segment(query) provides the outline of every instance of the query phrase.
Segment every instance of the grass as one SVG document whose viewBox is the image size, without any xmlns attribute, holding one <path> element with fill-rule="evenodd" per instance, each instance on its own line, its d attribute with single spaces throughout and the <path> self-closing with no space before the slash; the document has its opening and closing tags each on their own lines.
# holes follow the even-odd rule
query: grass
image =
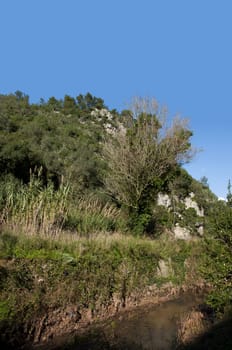
<svg viewBox="0 0 232 350">
<path fill-rule="evenodd" d="M 207 349 L 214 350 L 231 350 L 232 348 L 231 330 L 232 326 L 232 317 L 223 320 L 205 329 L 203 333 L 202 332 L 196 337 L 192 337 L 189 342 L 185 344 L 181 344 L 176 348 L 179 350 L 209 350 Z"/>
<path fill-rule="evenodd" d="M 64 233 L 54 239 L 36 236 L 30 237 L 26 235 L 17 235 L 1 232 L 0 237 L 0 257 L 2 266 L 1 283 L 2 287 L 0 300 L 4 303 L 6 295 L 11 295 L 20 299 L 20 305 L 26 309 L 36 294 L 38 304 L 46 302 L 51 307 L 64 305 L 68 303 L 77 303 L 82 307 L 91 304 L 93 308 L 99 303 L 103 305 L 112 302 L 113 294 L 118 294 L 122 301 L 133 293 L 153 284 L 158 283 L 162 280 L 157 273 L 158 261 L 165 258 L 168 245 L 172 246 L 171 260 L 175 261 L 174 270 L 179 273 L 180 269 L 184 269 L 183 260 L 186 255 L 186 250 L 177 249 L 177 243 L 156 241 L 117 234 L 110 235 L 106 234 L 98 234 L 90 238 L 64 234 Z M 11 301 L 8 306 L 15 309 L 10 312 L 18 313 L 19 300 Z M 176 275 L 175 282 L 181 283 L 184 273 L 180 273 L 179 280 Z M 185 256 L 176 263 L 175 258 L 177 254 Z M 22 301 L 19 296 L 26 293 L 27 298 Z M 38 281 L 43 281 L 42 287 Z M 163 283 L 167 280 L 164 278 Z"/>
<path fill-rule="evenodd" d="M 89 196 L 84 198 L 79 199 L 75 205 L 70 210 L 67 219 L 65 223 L 66 228 L 73 229 L 77 231 L 81 235 L 85 236 L 94 233 L 98 232 L 113 231 L 117 230 L 120 225 L 120 215 L 121 213 L 119 209 L 109 203 L 103 203 L 97 198 L 93 196 Z"/>
</svg>

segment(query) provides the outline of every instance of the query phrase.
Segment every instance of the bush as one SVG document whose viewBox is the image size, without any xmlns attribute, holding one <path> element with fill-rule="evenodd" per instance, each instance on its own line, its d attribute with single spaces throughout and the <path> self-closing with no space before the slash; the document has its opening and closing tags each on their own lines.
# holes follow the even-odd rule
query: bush
<svg viewBox="0 0 232 350">
<path fill-rule="evenodd" d="M 208 299 L 208 302 L 219 312 L 223 312 L 232 306 L 232 253 L 232 208 L 228 207 L 225 203 L 218 201 L 211 208 L 210 215 L 207 221 L 208 226 L 207 233 L 205 240 L 205 253 L 203 257 L 203 261 L 202 272 L 204 276 L 213 286 L 213 290 Z"/>
</svg>

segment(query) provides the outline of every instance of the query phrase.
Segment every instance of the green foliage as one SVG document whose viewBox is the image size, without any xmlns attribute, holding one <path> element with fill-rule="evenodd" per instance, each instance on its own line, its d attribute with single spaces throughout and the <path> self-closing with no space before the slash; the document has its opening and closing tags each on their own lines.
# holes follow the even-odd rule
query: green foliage
<svg viewBox="0 0 232 350">
<path fill-rule="evenodd" d="M 152 215 L 149 213 L 141 213 L 137 214 L 139 213 L 135 211 L 130 214 L 129 215 L 128 225 L 131 232 L 132 232 L 136 235 L 142 235 L 144 232 L 148 232 L 149 227 L 152 223 Z"/>
<path fill-rule="evenodd" d="M 223 202 L 219 201 L 211 206 L 210 216 L 208 217 L 207 228 L 208 233 L 205 240 L 205 249 L 204 262 L 202 268 L 203 275 L 213 286 L 213 290 L 208 300 L 211 305 L 220 312 L 224 312 L 226 309 L 231 308 L 232 302 L 232 228 L 232 209 Z"/>
<path fill-rule="evenodd" d="M 164 191 L 166 191 L 172 195 L 172 196 L 176 196 L 179 199 L 183 199 L 188 196 L 191 191 L 191 189 L 193 178 L 189 175 L 187 171 L 179 166 L 176 166 L 168 175 L 164 184 Z"/>
<path fill-rule="evenodd" d="M 157 205 L 154 210 L 153 217 L 154 222 L 155 226 L 155 232 L 162 233 L 164 229 L 171 229 L 171 228 L 173 225 L 173 213 L 163 206 L 159 206 Z"/>
<path fill-rule="evenodd" d="M 166 229 L 170 229 L 173 224 L 173 214 L 169 211 L 163 206 L 155 205 L 153 210 L 149 209 L 145 212 L 141 211 L 139 215 L 136 211 L 130 213 L 127 222 L 128 227 L 130 232 L 132 232 L 136 235 L 141 235 L 145 233 L 150 236 L 154 238 L 158 238 Z"/>
<path fill-rule="evenodd" d="M 209 188 L 208 179 L 206 176 L 202 176 L 204 177 L 201 177 L 200 182 L 203 186 L 203 187 L 208 188 Z"/>
<path fill-rule="evenodd" d="M 183 227 L 187 227 L 191 229 L 191 230 L 193 234 L 196 229 L 196 226 L 195 226 L 199 219 L 199 217 L 198 217 L 195 209 L 194 208 L 190 208 L 186 209 L 185 208 L 180 212 L 181 214 L 181 218 L 179 221 L 180 225 Z M 201 222 L 203 219 L 201 216 L 200 218 Z"/>
<path fill-rule="evenodd" d="M 79 199 L 74 208 L 71 209 L 70 212 L 65 221 L 64 226 L 67 229 L 75 230 L 77 232 L 82 235 L 90 235 L 94 233 L 101 232 L 111 232 L 119 229 L 120 223 L 120 216 L 121 212 L 116 206 L 109 202 L 105 203 L 96 197 L 92 196 L 86 197 L 88 198 Z"/>
<path fill-rule="evenodd" d="M 227 205 L 231 207 L 232 207 L 232 198 L 231 187 L 231 183 L 229 179 L 228 183 L 228 187 L 227 200 Z"/>
<path fill-rule="evenodd" d="M 180 241 L 175 241 L 166 243 L 161 246 L 161 257 L 166 261 L 170 260 L 173 271 L 172 277 L 171 275 L 170 277 L 171 281 L 176 284 L 181 284 L 185 281 L 186 277 L 187 270 L 188 270 L 186 262 L 187 262 L 189 258 L 190 260 L 194 250 L 194 245 L 183 240 L 178 240 Z M 196 281 L 197 276 L 195 274 L 194 279 L 194 284 Z"/>
<path fill-rule="evenodd" d="M 206 217 L 207 216 L 210 215 L 211 207 L 211 205 L 212 207 L 216 201 L 217 203 L 217 198 L 215 194 L 213 194 L 209 187 L 204 186 L 203 184 L 194 179 L 192 179 L 191 187 L 190 188 L 190 192 L 193 192 L 195 201 L 197 202 L 199 207 L 204 209 L 204 213 Z"/>
<path fill-rule="evenodd" d="M 1 174 L 12 174 L 25 182 L 29 181 L 29 173 L 31 169 L 43 167 L 43 174 L 44 182 L 53 181 L 56 186 L 63 181 L 71 181 L 75 187 L 79 190 L 101 186 L 101 176 L 102 162 L 99 156 L 101 147 L 100 141 L 104 136 L 105 130 L 103 125 L 97 120 L 93 120 L 91 113 L 95 108 L 103 109 L 104 105 L 103 100 L 93 97 L 90 93 L 85 96 L 81 95 L 76 100 L 68 95 L 64 96 L 64 101 L 57 100 L 53 97 L 39 105 L 30 105 L 28 98 L 18 91 L 15 95 L 0 95 L 0 119 L 1 123 L 0 132 L 0 168 Z"/>
<path fill-rule="evenodd" d="M 1 258 L 6 258 L 14 256 L 14 253 L 15 247 L 17 243 L 17 237 L 16 237 L 13 235 L 6 232 L 2 233 L 1 232 L 0 241 L 0 252 L 4 255 L 0 255 Z"/>
<path fill-rule="evenodd" d="M 7 302 L 8 301 L 0 301 L 0 323 L 3 320 L 5 320 L 9 318 L 10 310 L 10 308 Z"/>
<path fill-rule="evenodd" d="M 143 287 L 148 283 L 153 281 L 155 267 L 159 258 L 159 253 L 151 244 L 132 240 L 128 242 L 111 241 L 109 249 L 98 240 L 70 243 L 66 245 L 61 242 L 48 241 L 38 237 L 31 239 L 20 236 L 13 248 L 12 255 L 1 262 L 6 265 L 0 270 L 1 284 L 0 300 L 4 300 L 6 294 L 10 298 L 14 296 L 15 300 L 12 304 L 1 303 L 1 318 L 8 318 L 8 313 L 13 312 L 22 318 L 22 313 L 27 319 L 29 311 L 31 318 L 33 313 L 37 313 L 39 308 L 65 305 L 73 302 L 85 307 L 99 303 L 111 303 L 112 292 L 117 292 L 122 298 L 128 296 L 134 289 Z M 3 244 L 1 246 L 1 257 L 5 253 Z M 1 240 L 6 241 L 9 237 L 1 235 Z M 10 258 L 14 258 L 10 264 Z M 122 289 L 126 286 L 126 290 Z"/>
<path fill-rule="evenodd" d="M 166 244 L 156 241 L 123 236 L 116 238 L 98 236 L 94 239 L 71 240 L 66 242 L 59 240 L 51 240 L 39 237 L 14 236 L 0 233 L 0 253 L 1 259 L 0 280 L 1 284 L 0 301 L 8 296 L 9 303 L 2 305 L 2 317 L 8 318 L 9 313 L 13 313 L 23 322 L 22 315 L 25 320 L 34 316 L 44 309 L 62 306 L 72 303 L 76 304 L 80 307 L 92 307 L 93 312 L 98 305 L 109 305 L 112 301 L 113 295 L 117 295 L 122 303 L 133 293 L 155 283 L 166 283 L 166 278 L 162 281 L 157 274 L 158 263 L 160 259 L 171 259 L 175 273 L 175 282 L 182 283 L 184 276 L 184 261 L 190 254 L 185 242 L 181 245 L 166 242 Z M 13 242 L 6 255 L 5 249 L 8 241 Z"/>
</svg>

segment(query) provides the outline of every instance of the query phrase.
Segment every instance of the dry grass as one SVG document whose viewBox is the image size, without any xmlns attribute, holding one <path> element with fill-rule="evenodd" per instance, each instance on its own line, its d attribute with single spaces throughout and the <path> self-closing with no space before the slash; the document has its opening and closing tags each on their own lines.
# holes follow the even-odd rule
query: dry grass
<svg viewBox="0 0 232 350">
<path fill-rule="evenodd" d="M 98 214 L 103 216 L 107 218 L 118 217 L 120 214 L 120 210 L 111 204 L 109 203 L 104 203 L 104 204 L 97 198 L 93 196 L 88 196 L 90 197 L 83 198 L 78 201 L 78 208 L 80 211 L 89 215 L 94 215 Z"/>
<path fill-rule="evenodd" d="M 182 316 L 179 322 L 179 326 L 178 330 L 177 341 L 179 345 L 186 345 L 201 335 L 207 330 L 207 326 L 204 314 L 201 311 L 197 310 L 193 310 Z"/>
</svg>

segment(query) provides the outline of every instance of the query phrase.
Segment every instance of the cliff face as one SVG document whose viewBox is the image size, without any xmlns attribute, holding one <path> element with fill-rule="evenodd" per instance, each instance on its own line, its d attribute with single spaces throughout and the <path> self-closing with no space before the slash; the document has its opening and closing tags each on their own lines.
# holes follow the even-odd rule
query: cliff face
<svg viewBox="0 0 232 350">
<path fill-rule="evenodd" d="M 172 196 L 168 194 L 162 193 L 158 193 L 157 204 L 159 206 L 165 207 L 168 212 L 173 216 L 173 222 L 172 226 L 171 231 L 173 235 L 176 239 L 190 240 L 194 236 L 203 236 L 204 232 L 204 208 L 199 205 L 196 200 L 194 192 L 190 192 L 189 195 L 182 199 L 178 198 L 176 195 Z"/>
<path fill-rule="evenodd" d="M 199 207 L 198 203 L 194 200 L 195 195 L 192 191 L 186 199 L 185 197 L 184 202 L 186 209 L 192 208 L 195 209 L 197 215 L 201 217 L 204 217 L 204 209 Z"/>
</svg>

